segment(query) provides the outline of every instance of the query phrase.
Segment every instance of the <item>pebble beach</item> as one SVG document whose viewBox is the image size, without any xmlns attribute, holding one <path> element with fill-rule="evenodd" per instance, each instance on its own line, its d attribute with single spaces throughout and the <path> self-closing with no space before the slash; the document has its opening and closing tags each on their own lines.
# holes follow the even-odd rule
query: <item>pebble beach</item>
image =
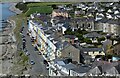
<svg viewBox="0 0 120 78">
<path fill-rule="evenodd" d="M 9 17 L 8 21 L 7 19 L 7 23 L 5 27 L 5 28 L 2 29 L 4 30 L 0 32 L 0 52 L 1 50 L 0 55 L 0 74 L 9 74 L 12 72 L 10 71 L 13 64 L 13 60 L 15 60 L 13 58 L 15 57 L 15 53 L 17 50 L 16 44 L 15 43 L 16 41 L 13 31 L 16 26 L 15 22 L 13 22 L 15 21 L 10 18 L 12 17 Z M 15 14 L 19 14 L 22 12 L 20 10 L 15 8 L 16 3 L 12 3 L 11 7 L 8 9 L 11 10 L 13 12 L 17 13 Z"/>
</svg>

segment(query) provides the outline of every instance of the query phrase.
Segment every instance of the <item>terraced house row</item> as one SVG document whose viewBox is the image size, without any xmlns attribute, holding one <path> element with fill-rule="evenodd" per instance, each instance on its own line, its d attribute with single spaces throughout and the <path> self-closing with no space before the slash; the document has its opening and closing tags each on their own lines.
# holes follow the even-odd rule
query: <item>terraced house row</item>
<svg viewBox="0 0 120 78">
<path fill-rule="evenodd" d="M 100 75 L 100 76 L 104 75 L 108 76 L 112 75 L 116 75 L 119 76 L 120 74 L 119 66 L 120 66 L 119 60 L 120 58 L 106 56 L 107 53 L 113 51 L 110 49 L 112 45 L 114 50 L 114 54 L 115 52 L 120 53 L 118 51 L 117 45 L 119 44 L 119 40 L 114 41 L 110 40 L 111 35 L 114 33 L 114 37 L 119 35 L 119 17 L 116 18 L 118 19 L 110 19 L 105 17 L 107 16 L 104 16 L 101 20 L 89 15 L 90 12 L 86 13 L 89 14 L 82 17 L 72 18 L 69 12 L 72 8 L 69 8 L 69 10 L 66 6 L 60 5 L 59 5 L 57 10 L 54 10 L 51 14 L 37 13 L 31 14 L 30 17 L 28 27 L 28 31 L 30 35 L 34 40 L 33 45 L 38 48 L 38 49 L 49 63 L 49 75 L 52 76 L 77 76 L 96 75 Z M 73 4 L 80 8 L 82 8 L 82 3 L 81 5 Z M 119 16 L 118 14 L 115 16 Z M 88 9 L 92 10 L 89 8 L 88 8 Z M 116 45 L 116 47 L 113 46 Z M 85 10 L 80 10 L 83 11 Z"/>
</svg>

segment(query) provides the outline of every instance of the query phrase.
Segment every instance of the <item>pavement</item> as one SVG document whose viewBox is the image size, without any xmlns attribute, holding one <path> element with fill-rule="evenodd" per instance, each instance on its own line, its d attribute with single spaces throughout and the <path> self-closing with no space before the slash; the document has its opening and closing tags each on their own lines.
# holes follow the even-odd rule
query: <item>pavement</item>
<svg viewBox="0 0 120 78">
<path fill-rule="evenodd" d="M 33 65 L 32 64 L 32 69 L 30 71 L 30 75 L 33 75 L 34 77 L 35 78 L 36 77 L 37 78 L 37 76 L 44 75 L 44 76 L 48 76 L 48 71 L 43 63 L 44 57 L 43 59 L 42 55 L 40 55 L 39 56 L 38 51 L 35 51 L 33 46 L 32 45 L 31 39 L 30 38 L 27 34 L 27 28 L 28 30 L 27 26 L 25 26 L 23 32 L 24 36 L 25 34 L 26 42 L 26 47 L 30 55 L 27 57 L 29 57 L 29 61 L 32 60 L 36 63 Z"/>
</svg>

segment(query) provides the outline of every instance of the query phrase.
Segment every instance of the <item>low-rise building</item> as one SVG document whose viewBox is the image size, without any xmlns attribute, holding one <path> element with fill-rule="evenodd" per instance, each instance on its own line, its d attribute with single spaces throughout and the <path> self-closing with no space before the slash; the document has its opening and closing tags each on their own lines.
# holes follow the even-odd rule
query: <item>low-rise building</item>
<svg viewBox="0 0 120 78">
<path fill-rule="evenodd" d="M 95 61 L 92 65 L 92 70 L 91 68 L 88 74 L 88 75 L 97 76 L 101 75 L 108 76 L 120 76 L 120 72 L 119 67 L 120 69 L 120 63 L 118 62 L 114 62 L 100 61 Z"/>
<path fill-rule="evenodd" d="M 105 54 L 102 48 L 89 48 L 85 47 L 87 48 L 82 48 L 82 52 L 87 55 L 90 55 L 94 60 L 95 56 L 100 55 L 105 55 Z"/>
<path fill-rule="evenodd" d="M 74 43 L 79 40 L 78 39 L 75 35 L 64 35 L 65 39 L 65 41 L 66 41 L 72 44 L 76 44 Z"/>
<path fill-rule="evenodd" d="M 79 29 L 79 27 L 82 31 L 83 29 L 89 31 L 94 31 L 95 30 L 94 27 L 94 20 L 91 16 L 90 18 L 82 17 L 83 18 L 78 18 L 72 19 L 70 20 L 74 20 L 70 22 L 74 22 L 72 23 L 76 25 L 71 26 L 72 30 Z"/>
<path fill-rule="evenodd" d="M 85 33 L 84 38 L 88 38 L 93 42 L 98 42 L 97 39 L 98 38 L 104 37 L 96 32 L 92 32 L 90 33 L 86 34 Z"/>
<path fill-rule="evenodd" d="M 63 10 L 53 10 L 52 15 L 52 17 L 60 16 L 67 17 L 68 19 L 69 15 L 67 12 L 68 11 Z"/>
<path fill-rule="evenodd" d="M 69 43 L 68 42 L 64 42 L 65 45 L 61 51 L 61 57 L 64 58 L 66 57 L 72 59 L 72 61 L 74 61 L 78 63 L 80 63 L 80 50 L 76 48 Z"/>
<path fill-rule="evenodd" d="M 78 65 L 77 67 L 70 70 L 70 76 L 81 76 L 79 77 L 83 76 L 87 76 L 87 74 L 91 68 L 90 66 L 84 65 Z"/>
<path fill-rule="evenodd" d="M 114 45 L 113 48 L 113 53 L 117 55 L 120 55 L 120 43 L 118 43 Z"/>
<path fill-rule="evenodd" d="M 119 20 L 108 20 L 105 18 L 103 19 L 98 21 L 98 23 L 96 23 L 95 28 L 95 30 L 97 30 L 105 32 L 110 34 L 113 33 L 116 35 L 119 35 L 120 33 L 120 25 L 119 27 L 120 23 Z"/>
</svg>

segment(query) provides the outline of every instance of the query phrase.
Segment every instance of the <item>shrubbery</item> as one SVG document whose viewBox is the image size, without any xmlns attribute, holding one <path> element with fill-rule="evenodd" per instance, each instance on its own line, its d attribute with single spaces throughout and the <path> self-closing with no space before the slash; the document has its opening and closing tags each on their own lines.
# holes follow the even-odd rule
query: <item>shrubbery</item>
<svg viewBox="0 0 120 78">
<path fill-rule="evenodd" d="M 27 4 L 28 3 L 24 3 L 21 2 L 17 3 L 17 5 L 15 7 L 21 10 L 21 12 L 22 10 L 24 14 L 28 9 Z"/>
</svg>

